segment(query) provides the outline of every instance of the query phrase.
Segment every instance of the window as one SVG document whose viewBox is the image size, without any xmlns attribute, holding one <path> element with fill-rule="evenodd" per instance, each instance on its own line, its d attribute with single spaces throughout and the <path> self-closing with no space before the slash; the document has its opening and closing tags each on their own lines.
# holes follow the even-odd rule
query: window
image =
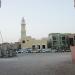
<svg viewBox="0 0 75 75">
<path fill-rule="evenodd" d="M 32 49 L 35 49 L 35 45 L 32 45 Z"/>
<path fill-rule="evenodd" d="M 65 37 L 62 37 L 62 40 L 65 40 Z"/>
<path fill-rule="evenodd" d="M 62 44 L 65 45 L 65 41 L 62 41 Z"/>
<path fill-rule="evenodd" d="M 37 48 L 40 49 L 40 45 L 37 45 Z"/>
<path fill-rule="evenodd" d="M 42 45 L 42 48 L 45 49 L 45 45 Z"/>
<path fill-rule="evenodd" d="M 69 38 L 70 45 L 73 46 L 74 46 L 74 43 L 73 38 Z"/>
<path fill-rule="evenodd" d="M 56 40 L 56 38 L 57 37 L 53 36 L 53 40 Z"/>
<path fill-rule="evenodd" d="M 58 43 L 55 41 L 53 41 L 53 45 L 56 45 Z"/>
<path fill-rule="evenodd" d="M 23 40 L 22 43 L 25 43 L 25 40 Z"/>
</svg>

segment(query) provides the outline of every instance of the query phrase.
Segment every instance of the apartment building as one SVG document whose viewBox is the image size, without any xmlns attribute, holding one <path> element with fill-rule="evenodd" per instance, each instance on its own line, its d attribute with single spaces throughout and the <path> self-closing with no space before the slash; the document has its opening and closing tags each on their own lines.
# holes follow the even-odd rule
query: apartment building
<svg viewBox="0 0 75 75">
<path fill-rule="evenodd" d="M 47 46 L 53 49 L 55 49 L 62 50 L 60 49 L 64 50 L 63 49 L 65 50 L 70 49 L 69 46 L 69 37 L 67 37 L 71 34 L 69 33 L 50 33 L 48 36 L 48 43 L 50 44 Z"/>
</svg>

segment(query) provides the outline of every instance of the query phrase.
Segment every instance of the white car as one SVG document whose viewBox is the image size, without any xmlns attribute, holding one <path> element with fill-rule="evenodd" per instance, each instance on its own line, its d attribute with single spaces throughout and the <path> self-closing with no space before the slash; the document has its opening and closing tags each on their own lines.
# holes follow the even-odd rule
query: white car
<svg viewBox="0 0 75 75">
<path fill-rule="evenodd" d="M 21 50 L 15 52 L 19 53 L 23 53 L 23 51 Z"/>
<path fill-rule="evenodd" d="M 42 53 L 45 53 L 46 52 L 45 49 L 42 49 Z"/>
</svg>

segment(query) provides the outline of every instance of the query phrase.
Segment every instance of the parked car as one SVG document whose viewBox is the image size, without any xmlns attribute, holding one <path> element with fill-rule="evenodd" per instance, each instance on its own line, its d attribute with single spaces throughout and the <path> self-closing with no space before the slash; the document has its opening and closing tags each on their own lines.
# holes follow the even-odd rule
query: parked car
<svg viewBox="0 0 75 75">
<path fill-rule="evenodd" d="M 45 49 L 46 54 L 47 53 L 51 52 L 51 50 L 49 49 Z"/>
<path fill-rule="evenodd" d="M 15 52 L 17 53 L 23 53 L 23 51 L 22 50 L 18 50 L 18 51 Z"/>
<path fill-rule="evenodd" d="M 26 53 L 31 53 L 32 51 L 32 49 L 31 48 L 27 48 Z"/>
<path fill-rule="evenodd" d="M 45 49 L 42 49 L 41 52 L 44 53 L 46 52 Z"/>
<path fill-rule="evenodd" d="M 36 53 L 41 53 L 42 52 L 41 49 L 37 49 Z"/>
</svg>

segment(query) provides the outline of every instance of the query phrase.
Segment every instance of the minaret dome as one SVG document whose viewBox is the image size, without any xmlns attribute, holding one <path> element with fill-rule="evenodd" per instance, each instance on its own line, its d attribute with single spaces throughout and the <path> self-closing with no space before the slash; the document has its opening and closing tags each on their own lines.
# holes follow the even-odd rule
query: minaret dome
<svg viewBox="0 0 75 75">
<path fill-rule="evenodd" d="M 26 24 L 25 21 L 24 17 L 23 16 L 21 23 L 22 24 Z"/>
</svg>

